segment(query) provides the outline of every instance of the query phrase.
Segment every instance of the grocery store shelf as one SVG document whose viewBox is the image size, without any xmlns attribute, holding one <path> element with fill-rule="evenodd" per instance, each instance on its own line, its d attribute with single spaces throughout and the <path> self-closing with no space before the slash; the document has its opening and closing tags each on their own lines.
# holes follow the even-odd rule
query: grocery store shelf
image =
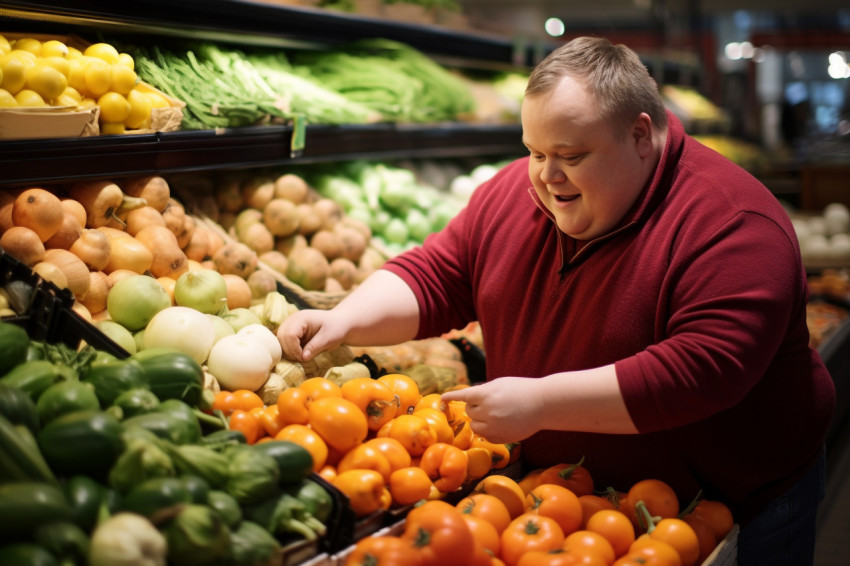
<svg viewBox="0 0 850 566">
<path fill-rule="evenodd" d="M 248 168 L 295 163 L 335 162 L 356 159 L 422 158 L 519 155 L 522 150 L 520 126 L 516 125 L 483 125 L 452 123 L 431 125 L 307 126 L 305 149 L 294 156 L 290 150 L 293 128 L 286 126 L 261 126 L 220 130 L 184 131 L 131 135 L 9 141 L 0 141 L 0 185 L 10 186 L 140 174 L 185 172 L 196 170 Z"/>
<path fill-rule="evenodd" d="M 66 0 L 61 2 L 28 1 L 6 1 L 0 7 L 0 16 L 7 31 L 27 31 L 35 20 L 41 29 L 48 23 L 60 26 L 84 26 L 91 29 L 113 33 L 180 36 L 184 38 L 193 36 L 267 45 L 337 45 L 358 39 L 378 37 L 400 41 L 429 54 L 508 65 L 528 66 L 533 55 L 532 46 L 506 38 L 457 30 L 437 25 L 409 23 L 318 9 L 296 7 L 240 0 L 182 0 L 178 2 L 163 0 L 136 0 L 132 2 L 116 2 L 112 0 Z"/>
</svg>

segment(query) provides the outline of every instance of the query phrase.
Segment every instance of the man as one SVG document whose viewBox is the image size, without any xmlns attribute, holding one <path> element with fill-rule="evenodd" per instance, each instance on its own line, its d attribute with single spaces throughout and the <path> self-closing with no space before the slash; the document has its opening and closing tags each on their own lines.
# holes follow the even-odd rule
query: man
<svg viewBox="0 0 850 566">
<path fill-rule="evenodd" d="M 422 247 L 395 258 L 331 311 L 302 311 L 286 321 L 278 334 L 287 356 L 299 359 L 344 342 L 359 345 L 384 344 L 431 336 L 479 320 L 487 356 L 488 383 L 444 395 L 444 399 L 464 400 L 475 431 L 494 442 L 523 441 L 523 460 L 528 469 L 584 459 L 599 490 L 611 486 L 624 491 L 641 478 L 664 479 L 686 503 L 699 493 L 730 505 L 741 527 L 738 564 L 807 564 L 813 554 L 815 514 L 823 485 L 823 442 L 834 406 L 834 385 L 817 353 L 809 348 L 805 314 L 807 285 L 792 224 L 773 195 L 749 174 L 686 135 L 679 120 L 665 111 L 655 84 L 634 52 L 600 38 L 577 38 L 554 51 L 531 74 L 522 108 L 523 141 L 531 154 L 509 165 L 475 192 L 466 208 L 440 233 L 429 238 Z M 794 518 L 773 522 L 774 510 L 790 503 Z"/>
</svg>

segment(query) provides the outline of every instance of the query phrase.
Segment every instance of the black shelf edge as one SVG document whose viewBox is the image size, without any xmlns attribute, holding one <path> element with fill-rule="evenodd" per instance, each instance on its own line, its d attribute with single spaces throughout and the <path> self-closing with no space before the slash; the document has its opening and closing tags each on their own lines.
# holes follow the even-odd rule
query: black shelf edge
<svg viewBox="0 0 850 566">
<path fill-rule="evenodd" d="M 290 141 L 293 132 L 291 126 L 261 126 L 223 130 L 182 131 L 161 133 L 73 138 L 0 141 L 0 186 L 20 186 L 132 175 L 159 174 L 217 169 L 230 169 L 363 159 L 424 158 L 521 155 L 523 150 L 520 125 L 484 125 L 456 123 L 429 125 L 307 126 L 305 150 L 299 155 L 292 156 Z"/>
<path fill-rule="evenodd" d="M 335 45 L 363 38 L 378 37 L 400 41 L 429 54 L 508 64 L 516 66 L 528 66 L 533 56 L 531 47 L 517 40 L 478 33 L 461 31 L 438 25 L 409 23 L 319 9 L 295 7 L 242 0 L 183 0 L 177 2 L 162 0 L 135 0 L 131 3 L 100 0 L 65 0 L 61 5 L 57 2 L 23 1 L 6 1 L 0 7 L 0 14 L 7 23 L 16 18 L 18 26 L 31 21 L 40 24 L 51 23 L 149 35 L 157 33 L 190 37 L 199 34 L 209 38 L 213 32 L 221 37 L 244 43 L 266 42 L 273 44 L 287 39 L 315 44 Z"/>
</svg>

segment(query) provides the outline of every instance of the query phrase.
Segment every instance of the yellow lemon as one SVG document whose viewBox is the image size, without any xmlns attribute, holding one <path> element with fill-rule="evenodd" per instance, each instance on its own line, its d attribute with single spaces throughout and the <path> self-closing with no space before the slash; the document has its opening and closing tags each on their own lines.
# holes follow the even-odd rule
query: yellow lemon
<svg viewBox="0 0 850 566">
<path fill-rule="evenodd" d="M 134 70 L 121 64 L 114 64 L 110 66 L 111 74 L 111 85 L 110 90 L 126 96 L 135 86 L 138 81 L 138 77 Z"/>
<path fill-rule="evenodd" d="M 26 71 L 26 88 L 30 89 L 36 92 L 46 101 L 51 101 L 60 96 L 68 85 L 68 81 L 65 75 L 50 65 L 42 62 L 40 62 Z"/>
<path fill-rule="evenodd" d="M 46 64 L 54 68 L 63 74 L 67 79 L 70 75 L 71 64 L 67 59 L 57 56 L 51 56 L 47 57 L 43 57 L 38 60 L 38 63 Z"/>
<path fill-rule="evenodd" d="M 34 55 L 39 55 L 41 48 L 41 42 L 34 38 L 19 38 L 14 43 L 13 48 L 23 50 L 30 52 Z"/>
<path fill-rule="evenodd" d="M 17 101 L 13 95 L 4 89 L 0 88 L 0 108 L 9 108 L 18 106 Z"/>
<path fill-rule="evenodd" d="M 100 131 L 101 135 L 108 135 L 121 134 L 125 133 L 126 129 L 124 123 L 110 123 L 100 123 Z"/>
<path fill-rule="evenodd" d="M 121 52 L 119 54 L 119 58 L 118 63 L 127 67 L 134 70 L 135 66 L 134 60 L 132 56 L 127 53 Z"/>
<path fill-rule="evenodd" d="M 122 95 L 118 93 L 110 91 L 105 93 L 97 99 L 98 105 L 101 111 L 100 117 L 101 123 L 122 123 L 126 120 L 130 113 L 131 107 L 127 99 Z"/>
<path fill-rule="evenodd" d="M 19 107 L 43 107 L 48 105 L 41 96 L 40 94 L 30 89 L 23 89 L 14 95 Z"/>
<path fill-rule="evenodd" d="M 26 81 L 26 68 L 23 62 L 16 55 L 9 53 L 10 54 L 0 55 L 0 70 L 2 70 L 3 76 L 0 82 L 0 86 L 12 94 L 17 93 L 24 85 Z"/>
<path fill-rule="evenodd" d="M 83 97 L 79 103 L 79 107 L 83 109 L 89 109 L 97 107 L 97 101 L 90 97 Z"/>
<path fill-rule="evenodd" d="M 68 46 L 68 53 L 67 58 L 70 59 L 74 59 L 82 57 L 83 55 L 82 51 L 72 46 Z"/>
<path fill-rule="evenodd" d="M 108 43 L 96 43 L 89 46 L 83 51 L 84 55 L 96 57 L 104 61 L 109 64 L 116 64 L 119 60 L 119 54 L 116 48 L 112 45 Z"/>
<path fill-rule="evenodd" d="M 31 66 L 35 64 L 38 58 L 36 55 L 29 51 L 15 48 L 9 53 L 18 57 L 25 66 Z"/>
<path fill-rule="evenodd" d="M 58 40 L 49 40 L 42 43 L 39 54 L 42 57 L 57 57 L 66 58 L 69 54 L 69 49 L 66 44 Z"/>
<path fill-rule="evenodd" d="M 133 129 L 146 128 L 150 127 L 150 122 L 152 109 L 150 99 L 143 93 L 134 89 L 129 94 L 127 98 L 131 108 L 128 116 L 124 122 L 127 128 Z"/>
<path fill-rule="evenodd" d="M 168 100 L 157 92 L 150 92 L 144 92 L 150 101 L 152 108 L 167 108 L 171 105 Z"/>
<path fill-rule="evenodd" d="M 72 98 L 78 103 L 83 99 L 81 93 L 74 88 L 68 85 L 62 94 L 62 96 L 66 96 Z"/>
<path fill-rule="evenodd" d="M 75 108 L 79 106 L 79 101 L 74 98 L 63 93 L 63 94 L 58 97 L 54 100 L 54 106 L 69 107 Z"/>
<path fill-rule="evenodd" d="M 85 65 L 85 84 L 86 90 L 94 98 L 98 98 L 109 91 L 111 84 L 111 72 L 110 65 L 99 59 L 94 59 Z"/>
<path fill-rule="evenodd" d="M 5 54 L 9 53 L 12 49 L 11 45 L 7 38 L 0 33 L 0 54 Z"/>
</svg>

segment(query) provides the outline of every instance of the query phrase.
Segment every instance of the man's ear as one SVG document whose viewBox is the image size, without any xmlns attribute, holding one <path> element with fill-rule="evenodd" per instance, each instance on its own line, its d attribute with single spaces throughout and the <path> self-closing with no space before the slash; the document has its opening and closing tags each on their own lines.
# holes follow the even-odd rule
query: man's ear
<svg viewBox="0 0 850 566">
<path fill-rule="evenodd" d="M 643 158 L 648 156 L 652 151 L 653 136 L 652 135 L 653 130 L 651 119 L 648 114 L 642 112 L 635 120 L 630 129 L 630 135 L 634 143 L 639 155 Z"/>
</svg>

